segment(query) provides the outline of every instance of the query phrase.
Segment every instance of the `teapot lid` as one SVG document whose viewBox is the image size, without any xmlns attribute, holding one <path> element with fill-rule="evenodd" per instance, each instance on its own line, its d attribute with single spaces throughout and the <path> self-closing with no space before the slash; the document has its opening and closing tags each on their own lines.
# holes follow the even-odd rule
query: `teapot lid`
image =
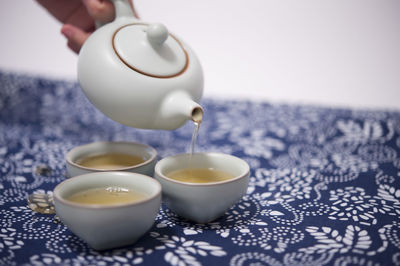
<svg viewBox="0 0 400 266">
<path fill-rule="evenodd" d="M 164 78 L 174 77 L 183 73 L 186 69 L 189 61 L 187 52 L 177 38 L 170 34 L 164 25 L 160 24 L 155 24 L 133 23 L 121 27 L 115 31 L 112 41 L 113 48 L 116 54 L 121 60 L 126 65 L 139 73 L 153 77 Z"/>
</svg>

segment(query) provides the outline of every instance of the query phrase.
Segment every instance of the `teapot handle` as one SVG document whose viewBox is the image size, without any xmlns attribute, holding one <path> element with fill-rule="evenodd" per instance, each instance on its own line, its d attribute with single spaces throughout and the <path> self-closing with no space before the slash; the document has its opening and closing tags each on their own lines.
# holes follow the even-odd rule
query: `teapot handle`
<svg viewBox="0 0 400 266">
<path fill-rule="evenodd" d="M 131 4 L 131 0 L 112 0 L 115 10 L 115 18 L 114 20 L 124 17 L 126 17 L 136 19 L 133 12 Z M 96 29 L 108 23 L 97 21 L 95 21 Z"/>
</svg>

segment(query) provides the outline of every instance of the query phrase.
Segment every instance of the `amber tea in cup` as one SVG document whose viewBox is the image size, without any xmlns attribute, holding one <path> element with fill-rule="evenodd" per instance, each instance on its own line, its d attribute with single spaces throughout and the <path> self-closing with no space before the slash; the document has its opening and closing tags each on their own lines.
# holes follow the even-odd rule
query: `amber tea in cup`
<svg viewBox="0 0 400 266">
<path fill-rule="evenodd" d="M 84 167 L 100 169 L 109 170 L 114 170 L 118 169 L 137 165 L 142 163 L 145 161 L 142 157 L 134 155 L 116 152 L 112 152 L 108 153 L 98 154 L 86 156 L 79 158 L 74 162 Z"/>
<path fill-rule="evenodd" d="M 104 187 L 93 188 L 85 190 L 79 191 L 73 194 L 66 198 L 68 201 L 80 204 L 99 205 L 111 205 L 131 203 L 139 201 L 146 199 L 147 195 L 145 193 L 141 192 L 131 189 L 122 187 L 112 186 Z"/>
<path fill-rule="evenodd" d="M 154 167 L 157 157 L 157 151 L 149 145 L 131 142 L 117 141 L 113 141 L 111 142 L 95 142 L 75 147 L 66 154 L 66 159 L 68 176 L 71 177 L 94 172 L 115 171 L 124 171 L 138 173 L 152 176 L 154 171 Z"/>
<path fill-rule="evenodd" d="M 234 175 L 225 171 L 220 170 L 212 168 L 183 168 L 185 169 L 180 169 L 172 171 L 166 174 L 166 176 L 172 179 L 177 180 L 182 182 L 197 183 L 205 183 L 218 182 L 228 180 L 234 178 Z"/>
</svg>

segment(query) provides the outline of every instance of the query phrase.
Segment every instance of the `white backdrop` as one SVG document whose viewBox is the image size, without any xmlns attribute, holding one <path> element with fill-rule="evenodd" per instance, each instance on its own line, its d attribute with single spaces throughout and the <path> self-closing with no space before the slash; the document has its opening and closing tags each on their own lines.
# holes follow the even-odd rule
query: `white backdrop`
<svg viewBox="0 0 400 266">
<path fill-rule="evenodd" d="M 135 5 L 142 20 L 163 23 L 193 47 L 202 62 L 205 75 L 205 97 L 248 98 L 284 102 L 307 103 L 322 105 L 400 109 L 400 1 L 394 0 L 252 0 L 200 0 L 136 0 Z M 63 36 L 59 33 L 61 25 L 34 1 L 0 0 L 0 69 L 44 75 L 50 77 L 76 80 L 76 66 L 77 56 L 67 49 Z"/>
</svg>

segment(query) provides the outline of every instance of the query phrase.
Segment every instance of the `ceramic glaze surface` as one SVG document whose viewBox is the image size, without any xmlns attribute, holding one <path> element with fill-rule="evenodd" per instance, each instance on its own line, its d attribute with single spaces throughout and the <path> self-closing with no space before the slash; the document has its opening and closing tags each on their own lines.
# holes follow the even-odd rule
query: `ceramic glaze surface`
<svg viewBox="0 0 400 266">
<path fill-rule="evenodd" d="M 148 230 L 154 222 L 161 204 L 161 187 L 159 183 L 150 177 L 138 174 L 123 172 L 104 172 L 100 173 L 92 173 L 75 177 L 67 180 L 59 184 L 54 190 L 55 209 L 57 214 L 65 225 L 75 234 L 84 240 L 95 249 L 102 250 L 132 244 Z M 73 194 L 84 190 L 102 187 L 103 186 L 119 186 L 139 191 L 145 195 L 144 199 L 136 202 L 113 205 L 94 205 L 82 204 L 71 202 L 66 199 Z"/>
<path fill-rule="evenodd" d="M 158 43 L 157 40 L 152 40 L 158 37 L 150 34 L 152 28 L 157 27 L 157 25 L 136 23 L 132 24 L 129 24 L 118 29 L 113 37 L 113 47 L 115 52 L 126 65 L 136 71 L 140 72 L 145 75 L 164 78 L 178 75 L 185 70 L 189 59 L 186 56 L 186 52 L 181 45 L 171 34 L 171 36 L 166 32 L 164 43 Z"/>
<path fill-rule="evenodd" d="M 153 24 L 140 21 L 134 18 L 127 1 L 115 0 L 116 14 L 116 20 L 97 29 L 87 40 L 79 53 L 78 68 L 78 78 L 82 89 L 92 104 L 106 115 L 118 122 L 136 128 L 173 130 L 181 126 L 191 117 L 193 109 L 201 108 L 198 103 L 201 99 L 203 88 L 203 74 L 199 61 L 194 53 L 186 43 L 170 34 L 162 24 Z"/>
<path fill-rule="evenodd" d="M 165 158 L 157 163 L 155 169 L 155 178 L 161 183 L 163 192 L 163 200 L 168 207 L 180 216 L 199 223 L 206 223 L 214 220 L 221 216 L 231 207 L 240 200 L 245 193 L 249 182 L 249 173 L 250 169 L 248 164 L 239 158 L 227 154 L 215 153 L 196 153 L 191 158 L 189 153 Z M 168 178 L 167 174 L 173 171 L 190 167 L 195 168 L 211 168 L 225 171 L 235 177 L 231 179 L 213 183 L 187 183 Z"/>
<path fill-rule="evenodd" d="M 117 169 L 119 171 L 123 171 L 142 174 L 152 176 L 157 157 L 157 151 L 150 146 L 143 144 L 131 142 L 115 141 L 113 142 L 95 142 L 75 147 L 70 150 L 66 155 L 66 166 L 69 177 L 72 177 L 89 173 L 98 172 L 103 172 L 106 170 L 83 167 L 76 163 L 76 161 L 86 156 L 97 154 L 113 153 L 118 152 L 140 157 L 145 160 L 143 163 L 129 167 Z"/>
</svg>

